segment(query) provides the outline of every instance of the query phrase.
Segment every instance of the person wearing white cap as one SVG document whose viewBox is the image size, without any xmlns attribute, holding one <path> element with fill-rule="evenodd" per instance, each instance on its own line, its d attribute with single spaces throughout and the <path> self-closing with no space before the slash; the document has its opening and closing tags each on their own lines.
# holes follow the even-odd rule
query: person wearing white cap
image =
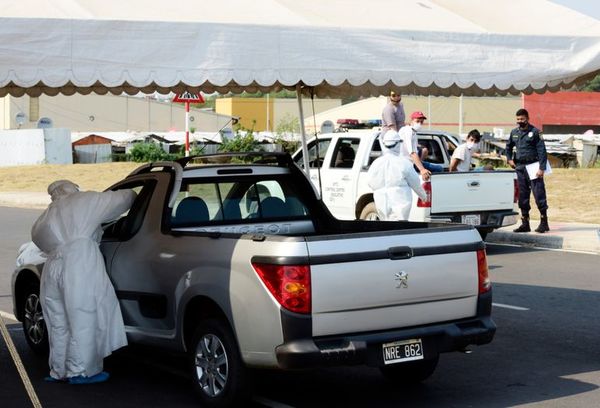
<svg viewBox="0 0 600 408">
<path fill-rule="evenodd" d="M 414 171 L 413 163 L 400 153 L 402 141 L 398 133 L 394 131 L 387 131 L 381 140 L 382 156 L 376 159 L 371 165 L 368 171 L 367 178 L 368 185 L 373 189 L 374 200 L 378 215 L 381 220 L 408 220 L 412 203 L 412 189 L 425 202 L 429 198 L 421 185 L 418 174 Z"/>
<path fill-rule="evenodd" d="M 115 219 L 130 208 L 136 196 L 133 190 L 97 192 L 90 191 L 80 192 L 77 185 L 67 180 L 59 180 L 49 184 L 48 191 L 51 197 L 51 203 L 32 226 L 32 241 L 48 256 L 42 271 L 40 297 L 44 317 L 48 330 L 50 349 L 49 362 L 51 375 L 45 380 L 68 382 L 72 384 L 87 384 L 105 381 L 109 376 L 103 369 L 103 358 L 127 344 L 123 320 L 114 289 L 106 272 L 104 260 L 98 246 L 102 233 L 101 224 Z"/>
</svg>

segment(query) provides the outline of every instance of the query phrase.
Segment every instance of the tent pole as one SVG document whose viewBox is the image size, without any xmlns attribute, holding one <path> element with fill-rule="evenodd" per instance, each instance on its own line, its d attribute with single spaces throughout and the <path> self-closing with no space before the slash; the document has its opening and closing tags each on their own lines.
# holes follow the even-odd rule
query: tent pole
<svg viewBox="0 0 600 408">
<path fill-rule="evenodd" d="M 190 102 L 186 100 L 185 105 L 185 157 L 189 157 L 190 153 L 189 144 L 189 130 L 190 108 Z"/>
<path fill-rule="evenodd" d="M 303 108 L 301 92 L 301 85 L 297 83 L 296 89 L 299 113 L 299 117 L 301 136 L 303 157 L 304 169 L 308 177 L 310 178 L 310 172 L 309 163 L 308 150 L 305 130 Z"/>
<path fill-rule="evenodd" d="M 458 120 L 459 125 L 458 130 L 459 136 L 459 140 L 462 140 L 463 126 L 463 114 L 464 116 L 463 109 L 463 94 L 461 93 L 459 97 L 459 122 Z"/>
</svg>

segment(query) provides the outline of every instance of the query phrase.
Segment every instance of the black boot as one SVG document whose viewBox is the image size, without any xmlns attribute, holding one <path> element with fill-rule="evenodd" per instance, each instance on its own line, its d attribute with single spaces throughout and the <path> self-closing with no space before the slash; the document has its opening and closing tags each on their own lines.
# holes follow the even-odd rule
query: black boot
<svg viewBox="0 0 600 408">
<path fill-rule="evenodd" d="M 547 215 L 543 215 L 542 214 L 541 219 L 539 226 L 534 230 L 539 233 L 544 233 L 549 231 L 550 230 L 549 228 Z"/>
<path fill-rule="evenodd" d="M 518 233 L 526 232 L 530 232 L 531 230 L 529 220 L 529 216 L 525 216 L 521 217 L 521 225 L 517 228 L 512 231 Z"/>
</svg>

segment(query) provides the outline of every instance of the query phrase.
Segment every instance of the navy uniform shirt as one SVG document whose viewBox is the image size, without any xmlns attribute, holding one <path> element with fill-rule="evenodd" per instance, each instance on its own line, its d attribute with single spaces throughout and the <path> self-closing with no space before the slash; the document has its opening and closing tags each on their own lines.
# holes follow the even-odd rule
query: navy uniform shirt
<svg viewBox="0 0 600 408">
<path fill-rule="evenodd" d="M 522 129 L 518 127 L 512 130 L 506 145 L 506 155 L 508 160 L 514 160 L 516 164 L 529 164 L 539 161 L 541 170 L 546 170 L 547 156 L 544 140 L 541 138 L 539 130 L 529 123 L 526 129 Z M 513 158 L 513 149 L 516 149 L 515 153 Z"/>
</svg>

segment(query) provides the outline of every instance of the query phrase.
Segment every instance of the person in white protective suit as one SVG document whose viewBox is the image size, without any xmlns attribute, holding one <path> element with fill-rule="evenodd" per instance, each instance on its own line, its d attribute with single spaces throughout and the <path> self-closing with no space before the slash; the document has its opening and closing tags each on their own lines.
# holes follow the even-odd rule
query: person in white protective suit
<svg viewBox="0 0 600 408">
<path fill-rule="evenodd" d="M 427 194 L 421 186 L 419 176 L 414 170 L 412 162 L 401 155 L 401 139 L 397 131 L 389 130 L 380 139 L 381 143 L 382 155 L 373 162 L 368 170 L 367 179 L 368 184 L 373 190 L 374 200 L 378 215 L 380 220 L 408 220 L 412 203 L 412 189 L 424 201 L 428 200 Z"/>
<path fill-rule="evenodd" d="M 41 276 L 40 298 L 44 317 L 48 330 L 50 349 L 49 361 L 50 375 L 46 381 L 62 381 L 74 384 L 85 384 L 105 381 L 109 376 L 103 369 L 103 359 L 117 349 L 127 345 L 127 341 L 121 311 L 112 285 L 106 272 L 103 257 L 98 247 L 102 232 L 101 224 L 113 220 L 130 208 L 136 196 L 133 190 L 98 192 L 89 191 L 80 192 L 77 185 L 67 180 L 58 180 L 49 185 L 48 190 L 52 202 L 32 226 L 32 241 L 48 256 Z"/>
</svg>

